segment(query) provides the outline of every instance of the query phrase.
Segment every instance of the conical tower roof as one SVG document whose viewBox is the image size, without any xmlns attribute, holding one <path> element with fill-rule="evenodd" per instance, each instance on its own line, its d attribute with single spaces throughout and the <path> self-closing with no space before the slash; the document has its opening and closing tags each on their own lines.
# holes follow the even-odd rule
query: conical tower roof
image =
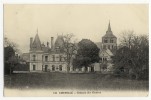
<svg viewBox="0 0 151 100">
<path fill-rule="evenodd" d="M 109 20 L 108 29 L 107 31 L 111 32 L 111 29 L 110 22 Z"/>
<path fill-rule="evenodd" d="M 41 41 L 40 41 L 38 33 L 37 33 L 34 39 L 33 44 L 33 48 L 35 48 L 37 50 L 41 50 L 42 49 L 41 46 Z"/>
<path fill-rule="evenodd" d="M 110 22 L 109 20 L 108 28 L 105 35 L 102 37 L 115 37 L 116 39 L 116 37 L 112 32 Z"/>
</svg>

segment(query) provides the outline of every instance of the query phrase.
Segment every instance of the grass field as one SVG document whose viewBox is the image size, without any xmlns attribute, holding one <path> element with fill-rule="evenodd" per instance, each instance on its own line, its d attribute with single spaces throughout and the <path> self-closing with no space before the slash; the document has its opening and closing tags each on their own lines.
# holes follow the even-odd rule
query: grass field
<svg viewBox="0 0 151 100">
<path fill-rule="evenodd" d="M 85 90 L 83 89 L 94 90 L 116 90 L 143 90 L 148 91 L 149 86 L 149 82 L 148 81 L 136 80 L 132 80 L 124 78 L 119 78 L 112 75 L 107 74 L 93 73 L 83 73 L 79 74 L 65 73 L 26 73 L 22 74 L 14 74 L 5 76 L 4 81 L 4 86 L 8 88 L 26 89 L 46 89 L 44 88 L 51 89 L 80 89 Z"/>
</svg>

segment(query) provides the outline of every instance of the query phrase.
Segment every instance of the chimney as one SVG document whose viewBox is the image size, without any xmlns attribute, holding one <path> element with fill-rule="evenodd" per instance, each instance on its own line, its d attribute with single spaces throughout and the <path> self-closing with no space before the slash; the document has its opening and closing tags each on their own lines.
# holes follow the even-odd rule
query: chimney
<svg viewBox="0 0 151 100">
<path fill-rule="evenodd" d="M 30 41 L 30 48 L 32 48 L 33 38 L 31 36 Z"/>
<path fill-rule="evenodd" d="M 49 47 L 49 42 L 47 42 L 47 47 Z"/>
<path fill-rule="evenodd" d="M 53 44 L 54 40 L 54 37 L 51 37 L 51 49 L 54 49 L 54 42 Z"/>
</svg>

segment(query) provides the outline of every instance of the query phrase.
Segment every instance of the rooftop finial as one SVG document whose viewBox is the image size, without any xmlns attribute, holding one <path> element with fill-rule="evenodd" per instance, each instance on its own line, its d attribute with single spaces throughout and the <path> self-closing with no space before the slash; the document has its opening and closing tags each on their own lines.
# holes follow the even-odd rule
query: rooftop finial
<svg viewBox="0 0 151 100">
<path fill-rule="evenodd" d="M 111 31 L 110 21 L 109 19 L 108 31 Z"/>
<path fill-rule="evenodd" d="M 38 33 L 38 27 L 37 29 L 37 35 Z"/>
</svg>

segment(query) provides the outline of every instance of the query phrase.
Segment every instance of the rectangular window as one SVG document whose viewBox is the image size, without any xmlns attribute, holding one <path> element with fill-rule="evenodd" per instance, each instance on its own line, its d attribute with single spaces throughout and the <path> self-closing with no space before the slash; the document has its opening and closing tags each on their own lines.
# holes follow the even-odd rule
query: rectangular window
<svg viewBox="0 0 151 100">
<path fill-rule="evenodd" d="M 36 61 L 36 55 L 33 55 L 33 61 Z"/>
<path fill-rule="evenodd" d="M 110 49 L 110 45 L 108 45 L 108 49 Z"/>
<path fill-rule="evenodd" d="M 55 55 L 52 55 L 53 61 L 55 61 Z"/>
<path fill-rule="evenodd" d="M 60 48 L 61 47 L 56 47 L 56 52 L 59 52 Z"/>
<path fill-rule="evenodd" d="M 60 61 L 60 56 L 58 55 L 54 56 L 56 57 L 55 60 L 56 61 Z"/>
<path fill-rule="evenodd" d="M 113 43 L 113 40 L 111 38 L 110 43 Z"/>
<path fill-rule="evenodd" d="M 104 41 L 104 43 L 107 43 L 108 42 L 106 38 Z"/>
<path fill-rule="evenodd" d="M 62 55 L 59 56 L 59 61 L 62 61 Z"/>
<path fill-rule="evenodd" d="M 55 71 L 55 65 L 52 65 L 52 71 Z"/>
<path fill-rule="evenodd" d="M 45 56 L 45 61 L 48 61 L 48 56 Z"/>
<path fill-rule="evenodd" d="M 33 66 L 33 70 L 36 70 L 36 66 L 34 64 Z"/>
<path fill-rule="evenodd" d="M 45 70 L 47 73 L 48 69 L 48 65 L 45 65 Z"/>
<path fill-rule="evenodd" d="M 106 45 L 103 45 L 103 49 L 106 49 Z"/>
<path fill-rule="evenodd" d="M 44 71 L 44 66 L 42 64 L 42 71 Z"/>
<path fill-rule="evenodd" d="M 62 71 L 62 65 L 59 65 L 59 71 Z"/>
<path fill-rule="evenodd" d="M 112 50 L 114 48 L 113 44 L 112 46 Z"/>
</svg>

